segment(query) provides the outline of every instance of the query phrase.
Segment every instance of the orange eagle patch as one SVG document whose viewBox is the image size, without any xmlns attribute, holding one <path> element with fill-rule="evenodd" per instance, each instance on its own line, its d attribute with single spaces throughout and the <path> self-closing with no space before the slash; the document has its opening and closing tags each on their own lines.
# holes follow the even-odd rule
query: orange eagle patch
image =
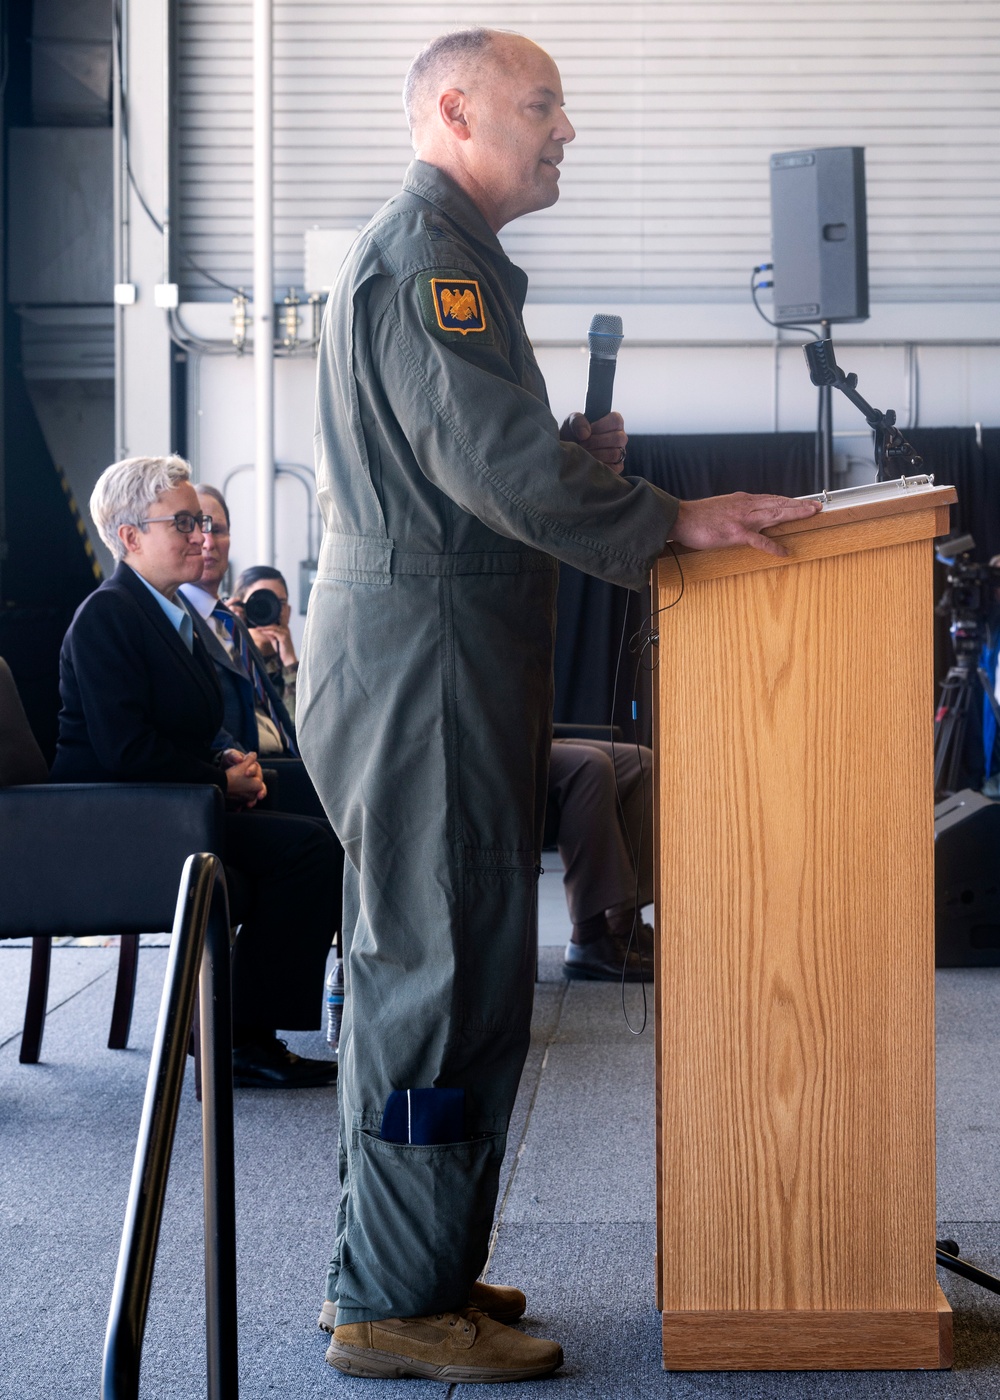
<svg viewBox="0 0 1000 1400">
<path fill-rule="evenodd" d="M 486 330 L 486 321 L 479 284 L 474 280 L 464 280 L 432 278 L 430 284 L 438 325 L 443 331 L 455 331 L 463 335 Z"/>
</svg>

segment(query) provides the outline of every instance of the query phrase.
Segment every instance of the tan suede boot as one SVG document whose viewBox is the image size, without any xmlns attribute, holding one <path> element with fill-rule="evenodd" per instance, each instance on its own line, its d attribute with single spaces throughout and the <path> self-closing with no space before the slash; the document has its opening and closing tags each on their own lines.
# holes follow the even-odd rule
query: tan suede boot
<svg viewBox="0 0 1000 1400">
<path fill-rule="evenodd" d="M 515 1322 L 525 1313 L 527 1299 L 521 1290 L 477 1281 L 471 1287 L 468 1305 L 477 1309 L 495 1321 L 508 1324 Z M 332 1335 L 336 1326 L 336 1306 L 327 1300 L 323 1305 L 318 1320 L 319 1329 Z"/>
<path fill-rule="evenodd" d="M 468 1307 L 460 1312 L 405 1319 L 392 1318 L 336 1327 L 325 1359 L 330 1365 L 350 1375 L 375 1378 L 427 1378 L 449 1383 L 498 1382 L 530 1379 L 549 1375 L 563 1363 L 562 1349 L 557 1343 L 535 1338 L 490 1319 L 476 1309 Z"/>
<path fill-rule="evenodd" d="M 496 1322 L 511 1324 L 521 1318 L 526 1308 L 526 1297 L 520 1289 L 477 1281 L 471 1285 L 469 1300 L 469 1306 L 478 1310 Z"/>
</svg>

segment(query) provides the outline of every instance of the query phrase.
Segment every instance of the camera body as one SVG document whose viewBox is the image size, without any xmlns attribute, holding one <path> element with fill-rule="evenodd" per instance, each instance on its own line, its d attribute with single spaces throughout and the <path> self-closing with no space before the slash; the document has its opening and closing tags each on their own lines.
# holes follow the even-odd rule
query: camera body
<svg viewBox="0 0 1000 1400">
<path fill-rule="evenodd" d="M 252 628 L 272 626 L 280 622 L 283 604 L 281 599 L 273 590 L 262 587 L 256 589 L 246 597 L 243 604 L 247 625 Z"/>
<path fill-rule="evenodd" d="M 971 561 L 967 556 L 975 546 L 971 536 L 964 536 L 957 540 L 941 542 L 937 550 L 937 557 L 947 568 L 947 586 L 936 606 L 937 615 L 951 617 L 949 629 L 956 658 L 961 663 L 971 663 L 979 654 L 1000 614 L 1000 568 Z"/>
</svg>

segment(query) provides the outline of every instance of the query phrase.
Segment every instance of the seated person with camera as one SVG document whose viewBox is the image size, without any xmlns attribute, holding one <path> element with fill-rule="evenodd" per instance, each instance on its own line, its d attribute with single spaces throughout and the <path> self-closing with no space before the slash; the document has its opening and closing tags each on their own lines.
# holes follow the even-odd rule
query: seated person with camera
<svg viewBox="0 0 1000 1400">
<path fill-rule="evenodd" d="M 266 670 L 290 717 L 294 721 L 298 660 L 289 624 L 291 610 L 287 583 L 280 571 L 270 566 L 260 565 L 244 569 L 238 577 L 225 605 L 246 623 L 251 638 L 264 661 Z"/>
<path fill-rule="evenodd" d="M 57 752 L 51 775 L 55 782 L 214 783 L 227 797 L 223 858 L 229 879 L 232 918 L 240 927 L 232 956 L 234 1084 L 278 1088 L 312 1087 L 334 1082 L 336 1062 L 300 1058 L 275 1036 L 275 1029 L 311 1030 L 319 1027 L 326 960 L 334 933 L 341 877 L 342 852 L 326 821 L 259 809 L 268 792 L 255 750 L 214 746 L 223 718 L 223 700 L 216 672 L 187 610 L 178 604 L 178 588 L 201 577 L 203 536 L 213 527 L 192 486 L 188 464 L 178 457 L 126 459 L 107 468 L 96 483 L 89 508 L 102 539 L 119 562 L 114 574 L 81 604 L 66 634 L 60 657 L 61 708 Z"/>
</svg>

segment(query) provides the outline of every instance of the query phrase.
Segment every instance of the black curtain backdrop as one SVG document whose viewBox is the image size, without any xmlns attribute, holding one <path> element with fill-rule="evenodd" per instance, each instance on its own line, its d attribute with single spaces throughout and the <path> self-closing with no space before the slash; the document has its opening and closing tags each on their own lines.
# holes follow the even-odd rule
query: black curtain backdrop
<svg viewBox="0 0 1000 1400">
<path fill-rule="evenodd" d="M 621 724 L 627 736 L 649 742 L 651 719 L 649 679 L 637 672 L 637 657 L 628 653 L 628 642 L 648 616 L 649 598 L 599 581 L 565 565 L 561 567 L 555 667 L 555 719 L 570 724 Z M 814 491 L 815 438 L 812 433 L 634 436 L 629 441 L 627 472 L 645 478 L 680 498 L 690 499 L 742 490 L 799 496 Z M 953 531 L 971 533 L 976 541 L 975 558 L 982 563 L 1000 551 L 1000 429 L 939 428 L 907 430 L 906 437 L 924 458 L 924 470 L 933 473 L 937 482 L 956 486 L 960 500 L 952 512 Z M 948 665 L 946 622 L 941 629 L 938 670 Z M 616 694 L 615 675 L 624 623 L 626 644 Z M 634 728 L 631 719 L 634 686 L 639 718 Z"/>
</svg>

